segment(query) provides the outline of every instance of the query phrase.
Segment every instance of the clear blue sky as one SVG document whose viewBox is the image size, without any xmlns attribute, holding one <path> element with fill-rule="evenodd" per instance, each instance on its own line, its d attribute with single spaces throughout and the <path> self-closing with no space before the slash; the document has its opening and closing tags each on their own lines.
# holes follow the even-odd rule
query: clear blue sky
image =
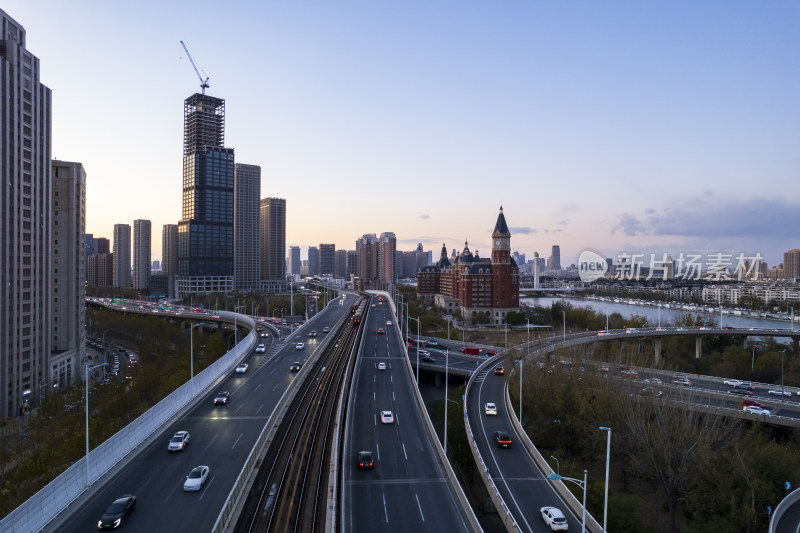
<svg viewBox="0 0 800 533">
<path fill-rule="evenodd" d="M 6 0 L 1 7 L 27 30 L 27 47 L 41 59 L 42 82 L 53 90 L 53 157 L 83 163 L 88 174 L 87 231 L 111 238 L 113 225 L 144 217 L 154 222 L 153 258 L 160 257 L 160 228 L 181 218 L 182 101 L 200 86 L 179 42 L 184 39 L 196 62 L 211 77 L 208 93 L 226 99 L 226 145 L 235 148 L 237 162 L 262 166 L 262 195 L 287 198 L 287 243 L 305 245 L 332 242 L 349 250 L 362 233 L 395 232 L 399 249 L 410 250 L 420 241 L 426 249 L 470 247 L 488 256 L 491 231 L 501 204 L 512 232 L 512 249 L 547 256 L 553 243 L 561 245 L 562 263 L 569 264 L 587 246 L 613 258 L 621 250 L 651 252 L 761 252 L 771 265 L 782 261 L 782 252 L 800 245 L 800 3 L 794 1 L 555 2 L 533 1 L 353 1 L 243 2 Z"/>
</svg>

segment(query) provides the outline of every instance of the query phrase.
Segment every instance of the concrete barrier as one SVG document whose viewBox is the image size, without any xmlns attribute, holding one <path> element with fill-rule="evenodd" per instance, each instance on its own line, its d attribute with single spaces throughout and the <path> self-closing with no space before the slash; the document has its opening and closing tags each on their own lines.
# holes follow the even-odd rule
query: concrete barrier
<svg viewBox="0 0 800 533">
<path fill-rule="evenodd" d="M 128 461 L 145 446 L 138 446 L 171 419 L 195 398 L 216 383 L 219 378 L 229 372 L 255 345 L 257 340 L 254 321 L 244 315 L 238 315 L 237 321 L 251 328 L 251 332 L 230 351 L 194 377 L 193 382 L 187 382 L 111 437 L 91 451 L 88 456 L 79 460 L 0 521 L 0 533 L 36 532 L 43 529 L 94 485 L 95 490 L 111 477 L 112 470 L 123 461 Z M 232 317 L 233 313 L 226 313 Z"/>
</svg>

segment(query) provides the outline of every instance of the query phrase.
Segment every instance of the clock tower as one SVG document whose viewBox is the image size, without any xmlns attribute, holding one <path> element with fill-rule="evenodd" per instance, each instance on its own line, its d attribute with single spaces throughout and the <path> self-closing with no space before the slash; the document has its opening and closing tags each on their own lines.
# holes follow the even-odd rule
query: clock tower
<svg viewBox="0 0 800 533">
<path fill-rule="evenodd" d="M 503 209 L 501 205 L 500 210 L 494 230 L 492 234 L 492 264 L 510 264 L 511 260 L 510 243 L 511 236 L 503 213 Z"/>
<path fill-rule="evenodd" d="M 511 257 L 510 242 L 511 235 L 504 216 L 503 210 L 501 205 L 500 210 L 492 236 L 492 309 L 493 318 L 492 323 L 504 323 L 506 312 L 518 310 L 519 304 L 519 275 L 518 268 Z M 501 322 L 497 317 L 502 317 Z"/>
</svg>

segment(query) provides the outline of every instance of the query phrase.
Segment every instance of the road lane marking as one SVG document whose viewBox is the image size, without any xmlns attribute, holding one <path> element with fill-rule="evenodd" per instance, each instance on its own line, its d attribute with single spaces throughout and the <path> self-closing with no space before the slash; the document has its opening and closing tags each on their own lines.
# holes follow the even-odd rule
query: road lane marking
<svg viewBox="0 0 800 533">
<path fill-rule="evenodd" d="M 256 387 L 255 386 L 254 392 L 258 390 L 262 385 L 260 382 Z"/>
<path fill-rule="evenodd" d="M 406 449 L 404 443 L 402 443 L 402 445 L 404 456 L 406 460 L 407 461 L 408 461 L 408 457 L 406 451 Z"/>
<path fill-rule="evenodd" d="M 239 440 L 242 438 L 243 434 L 240 433 L 239 437 L 237 439 L 231 448 L 231 449 L 235 448 L 236 444 L 238 444 Z"/>
<path fill-rule="evenodd" d="M 201 500 L 206 492 L 207 488 L 213 481 L 215 477 L 212 477 L 205 486 L 200 497 L 199 496 L 198 501 Z"/>
<path fill-rule="evenodd" d="M 385 493 L 382 493 L 383 505 L 384 506 L 385 518 L 386 523 L 390 522 L 389 521 L 388 515 L 388 511 L 386 503 Z"/>
<path fill-rule="evenodd" d="M 380 453 L 379 444 L 376 443 L 377 457 L 377 458 L 380 462 Z"/>
<path fill-rule="evenodd" d="M 244 404 L 242 403 L 241 403 L 238 408 L 234 411 L 234 415 L 235 415 L 243 408 Z"/>
<path fill-rule="evenodd" d="M 207 450 L 211 445 L 217 437 L 219 435 L 215 434 L 213 438 L 210 440 L 205 448 Z"/>
<path fill-rule="evenodd" d="M 257 415 L 264 406 L 265 405 L 262 403 L 256 412 Z"/>
<path fill-rule="evenodd" d="M 396 401 L 395 394 L 393 390 L 392 394 L 393 398 L 393 401 Z"/>
<path fill-rule="evenodd" d="M 415 496 L 420 514 L 422 521 L 425 522 L 424 514 L 423 513 L 419 499 L 418 494 L 415 493 Z"/>
</svg>

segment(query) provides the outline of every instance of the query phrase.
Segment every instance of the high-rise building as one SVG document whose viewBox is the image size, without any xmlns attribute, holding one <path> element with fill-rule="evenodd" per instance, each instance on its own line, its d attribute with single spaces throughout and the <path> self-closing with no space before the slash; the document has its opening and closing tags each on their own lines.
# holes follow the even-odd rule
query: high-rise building
<svg viewBox="0 0 800 533">
<path fill-rule="evenodd" d="M 553 245 L 551 253 L 547 263 L 547 270 L 554 271 L 561 270 L 560 255 L 560 245 Z"/>
<path fill-rule="evenodd" d="M 0 142 L 0 218 L 0 250 L 4 251 L 0 265 L 0 317 L 0 418 L 18 415 L 39 403 L 41 396 L 49 391 L 49 358 L 51 350 L 51 193 L 51 90 L 40 83 L 40 60 L 26 49 L 26 34 L 24 28 L 4 12 L 0 10 Z"/>
<path fill-rule="evenodd" d="M 295 276 L 300 274 L 301 267 L 301 263 L 300 246 L 290 246 L 290 256 L 289 261 L 290 269 L 290 273 Z"/>
<path fill-rule="evenodd" d="M 336 255 L 335 244 L 319 244 L 319 261 L 320 275 L 331 277 L 334 275 L 335 267 L 335 257 Z"/>
<path fill-rule="evenodd" d="M 178 274 L 176 281 L 178 295 L 196 293 L 229 292 L 233 289 L 234 259 L 233 247 L 234 239 L 234 149 L 224 147 L 225 100 L 196 92 L 184 101 L 183 191 L 182 214 L 178 226 Z"/>
<path fill-rule="evenodd" d="M 263 198 L 261 202 L 260 220 L 261 258 L 261 279 L 269 281 L 274 283 L 267 284 L 266 289 L 271 290 L 280 289 L 285 283 L 286 274 L 285 270 L 286 244 L 286 200 L 279 198 Z"/>
<path fill-rule="evenodd" d="M 85 254 L 87 258 L 91 255 L 97 253 L 97 239 L 93 238 L 93 234 L 86 233 L 84 241 L 85 250 Z"/>
<path fill-rule="evenodd" d="M 89 256 L 87 262 L 87 283 L 89 286 L 102 287 L 113 287 L 113 254 L 109 253 L 97 253 Z"/>
<path fill-rule="evenodd" d="M 347 250 L 347 273 L 346 278 L 351 278 L 351 276 L 358 276 L 358 252 L 355 250 Z"/>
<path fill-rule="evenodd" d="M 234 175 L 235 190 L 234 198 L 234 288 L 238 291 L 252 291 L 258 289 L 261 274 L 260 261 L 261 261 L 259 231 L 260 227 L 260 202 L 261 168 L 256 165 L 236 164 Z"/>
<path fill-rule="evenodd" d="M 378 278 L 378 240 L 376 234 L 365 234 L 356 241 L 356 250 L 358 257 L 358 268 L 357 266 L 360 288 L 365 289 L 372 289 Z"/>
<path fill-rule="evenodd" d="M 396 237 L 394 233 L 390 232 L 385 232 L 380 235 L 378 243 L 378 256 L 377 261 L 378 277 L 379 281 L 392 284 L 396 282 Z"/>
<path fill-rule="evenodd" d="M 168 276 L 176 276 L 178 272 L 178 226 L 175 224 L 164 224 L 162 230 L 162 273 Z"/>
<path fill-rule="evenodd" d="M 335 250 L 334 277 L 340 279 L 344 279 L 348 277 L 347 272 L 347 262 L 348 250 Z"/>
<path fill-rule="evenodd" d="M 784 253 L 784 275 L 786 279 L 796 279 L 800 278 L 800 249 L 793 249 Z"/>
<path fill-rule="evenodd" d="M 54 160 L 52 164 L 53 191 L 52 198 L 52 248 L 53 276 L 52 311 L 53 322 L 51 327 L 52 345 L 50 364 L 52 384 L 62 387 L 74 385 L 80 373 L 81 365 L 86 362 L 85 300 L 86 296 L 85 216 L 86 174 L 81 164 Z"/>
<path fill-rule="evenodd" d="M 132 284 L 131 273 L 131 226 L 127 224 L 114 224 L 113 249 L 113 259 L 114 263 L 113 282 L 113 287 L 124 288 L 130 288 Z"/>
<path fill-rule="evenodd" d="M 136 219 L 133 224 L 133 288 L 139 291 L 148 292 L 149 280 L 151 273 L 151 220 Z"/>
<path fill-rule="evenodd" d="M 96 238 L 96 253 L 102 253 L 111 254 L 110 240 L 106 238 Z"/>
<path fill-rule="evenodd" d="M 313 246 L 309 246 L 307 256 L 307 276 L 315 276 L 320 274 L 320 258 L 319 249 Z"/>
</svg>

